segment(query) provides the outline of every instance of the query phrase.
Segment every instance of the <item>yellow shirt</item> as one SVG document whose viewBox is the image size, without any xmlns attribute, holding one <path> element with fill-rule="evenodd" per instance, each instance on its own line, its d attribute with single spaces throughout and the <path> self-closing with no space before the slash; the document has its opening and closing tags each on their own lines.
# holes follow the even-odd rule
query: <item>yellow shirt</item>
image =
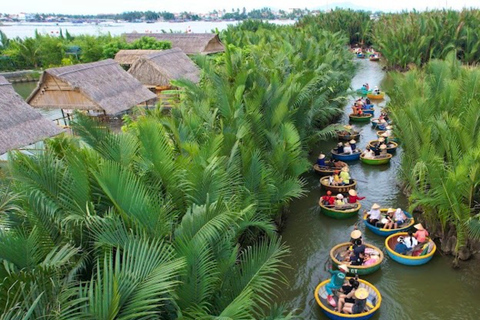
<svg viewBox="0 0 480 320">
<path fill-rule="evenodd" d="M 343 170 L 340 174 L 340 176 L 345 184 L 349 184 L 350 183 L 349 179 L 350 181 L 350 176 L 348 172 L 344 171 Z"/>
</svg>

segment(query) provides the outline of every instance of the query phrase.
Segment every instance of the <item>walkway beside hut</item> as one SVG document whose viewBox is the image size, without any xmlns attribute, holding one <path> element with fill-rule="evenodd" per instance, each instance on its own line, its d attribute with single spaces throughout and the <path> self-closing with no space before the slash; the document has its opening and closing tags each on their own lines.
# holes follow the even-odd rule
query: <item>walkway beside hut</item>
<svg viewBox="0 0 480 320">
<path fill-rule="evenodd" d="M 45 118 L 36 110 L 27 104 L 15 91 L 10 83 L 2 76 L 0 76 L 0 155 L 15 149 L 24 147 L 53 136 L 60 134 L 63 131 L 51 121 Z"/>
<path fill-rule="evenodd" d="M 203 55 L 216 53 L 225 51 L 225 48 L 218 35 L 214 33 L 142 33 L 128 33 L 123 35 L 129 43 L 141 38 L 142 36 L 152 37 L 159 41 L 167 41 L 171 42 L 173 48 L 179 47 L 185 54 L 203 54 Z"/>
</svg>

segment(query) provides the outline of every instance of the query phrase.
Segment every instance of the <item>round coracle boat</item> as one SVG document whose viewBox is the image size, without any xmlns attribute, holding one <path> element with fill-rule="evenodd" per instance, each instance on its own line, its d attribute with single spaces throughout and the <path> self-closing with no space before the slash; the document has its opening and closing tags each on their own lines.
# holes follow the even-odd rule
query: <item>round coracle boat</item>
<svg viewBox="0 0 480 320">
<path fill-rule="evenodd" d="M 341 161 L 336 161 L 334 167 L 330 167 L 329 165 L 330 161 L 326 161 L 326 166 L 319 166 L 318 164 L 314 164 L 313 167 L 313 168 L 316 173 L 318 173 L 323 176 L 327 175 L 331 175 L 337 170 L 339 170 L 344 167 L 348 166 L 345 162 Z"/>
<path fill-rule="evenodd" d="M 342 206 L 327 206 L 322 203 L 319 199 L 319 204 L 321 212 L 325 215 L 332 218 L 337 219 L 346 219 L 357 216 L 359 211 L 361 208 L 361 204 L 358 202 L 354 204 L 346 204 Z"/>
<path fill-rule="evenodd" d="M 411 214 L 405 211 L 402 212 L 409 218 L 405 221 L 405 223 L 399 226 L 395 229 L 388 229 L 377 227 L 371 224 L 367 221 L 367 213 L 364 214 L 363 219 L 365 226 L 371 231 L 376 234 L 381 236 L 386 237 L 395 233 L 402 232 L 406 231 L 414 225 L 415 221 Z M 383 208 L 382 210 L 381 208 L 382 216 L 385 216 L 388 210 L 387 208 Z"/>
<path fill-rule="evenodd" d="M 331 152 L 332 156 L 335 160 L 346 161 L 352 161 L 359 160 L 360 156 L 362 152 L 361 150 L 357 148 L 354 153 L 348 154 L 344 153 L 340 153 L 340 155 L 336 150 L 338 149 L 332 149 Z"/>
<path fill-rule="evenodd" d="M 365 280 L 359 279 L 360 284 L 359 288 L 365 288 L 368 292 L 368 296 L 367 301 L 366 308 L 363 313 L 355 314 L 347 314 L 338 312 L 333 309 L 326 300 L 327 294 L 325 287 L 329 282 L 331 280 L 329 279 L 320 283 L 316 288 L 314 293 L 315 299 L 317 303 L 328 318 L 334 320 L 345 320 L 349 319 L 362 320 L 370 319 L 376 312 L 380 308 L 382 300 L 381 294 L 375 286 Z"/>
<path fill-rule="evenodd" d="M 391 235 L 385 239 L 385 244 L 387 253 L 391 259 L 401 264 L 413 266 L 425 264 L 431 260 L 436 250 L 436 246 L 434 242 L 430 239 L 424 245 L 420 245 L 418 249 L 413 251 L 411 255 L 400 254 L 394 251 L 395 246 L 397 242 L 398 237 L 402 236 L 404 237 L 408 236 L 408 232 L 400 232 Z"/>
<path fill-rule="evenodd" d="M 355 122 L 370 122 L 371 118 L 373 117 L 372 114 L 364 113 L 361 115 L 356 115 L 352 113 L 349 116 L 350 121 Z"/>
<path fill-rule="evenodd" d="M 376 156 L 373 158 L 366 158 L 362 155 L 360 156 L 360 160 L 364 163 L 370 165 L 381 165 L 389 163 L 392 157 L 392 154 L 387 153 L 387 154 L 383 156 L 383 155 Z"/>
<path fill-rule="evenodd" d="M 396 137 L 392 135 L 391 134 L 388 138 L 389 140 L 397 143 L 397 144 L 399 143 L 399 139 Z M 383 135 L 386 131 L 377 131 L 376 133 L 378 138 L 382 137 Z"/>
<path fill-rule="evenodd" d="M 358 141 L 360 137 L 360 135 L 358 131 L 349 132 L 347 131 L 339 131 L 337 134 L 337 135 L 338 140 L 345 141 L 349 141 L 353 139 Z"/>
<path fill-rule="evenodd" d="M 325 177 L 320 178 L 320 183 L 323 189 L 330 191 L 337 194 L 340 193 L 346 193 L 351 189 L 355 189 L 357 184 L 357 183 L 354 179 L 350 179 L 350 184 L 338 186 L 330 185 L 329 182 L 329 177 L 327 176 Z"/>
<path fill-rule="evenodd" d="M 382 91 L 378 94 L 374 94 L 373 92 L 368 94 L 367 95 L 368 98 L 374 100 L 379 100 L 384 99 L 385 96 L 385 92 L 382 92 Z"/>
<path fill-rule="evenodd" d="M 392 154 L 394 154 L 395 153 L 397 148 L 398 148 L 398 144 L 392 141 L 389 141 L 387 144 L 387 153 Z M 370 140 L 368 144 L 371 150 L 375 151 L 376 149 L 375 145 L 378 143 L 378 140 Z"/>
<path fill-rule="evenodd" d="M 367 261 L 364 265 L 358 266 L 352 265 L 348 265 L 349 274 L 368 275 L 380 269 L 384 256 L 382 250 L 370 244 L 365 243 L 366 248 L 365 253 L 371 255 L 371 260 Z M 342 262 L 342 258 L 349 254 L 347 250 L 352 245 L 350 242 L 347 242 L 336 245 L 330 251 L 330 257 L 334 266 L 337 267 L 342 264 L 346 262 Z"/>
<path fill-rule="evenodd" d="M 370 108 L 368 109 L 362 109 L 362 112 L 365 114 L 371 114 L 373 117 L 375 109 L 374 108 Z"/>
</svg>

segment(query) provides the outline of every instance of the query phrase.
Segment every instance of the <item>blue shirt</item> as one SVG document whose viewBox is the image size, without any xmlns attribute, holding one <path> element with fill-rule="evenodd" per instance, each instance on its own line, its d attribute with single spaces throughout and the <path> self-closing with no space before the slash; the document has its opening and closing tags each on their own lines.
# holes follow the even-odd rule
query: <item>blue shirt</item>
<svg viewBox="0 0 480 320">
<path fill-rule="evenodd" d="M 397 253 L 404 255 L 408 252 L 408 248 L 407 247 L 404 243 L 400 242 L 398 242 L 395 246 L 394 251 Z"/>
<path fill-rule="evenodd" d="M 317 158 L 317 163 L 319 166 L 323 166 L 327 165 L 325 163 L 325 159 L 321 159 Z"/>
</svg>

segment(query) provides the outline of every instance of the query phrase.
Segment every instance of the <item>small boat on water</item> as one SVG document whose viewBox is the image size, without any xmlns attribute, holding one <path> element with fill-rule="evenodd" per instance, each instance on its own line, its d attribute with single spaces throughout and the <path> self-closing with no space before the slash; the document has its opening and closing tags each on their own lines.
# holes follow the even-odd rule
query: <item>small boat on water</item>
<svg viewBox="0 0 480 320">
<path fill-rule="evenodd" d="M 365 58 L 365 54 L 362 52 L 360 52 L 356 54 L 357 58 L 364 59 Z"/>
<path fill-rule="evenodd" d="M 385 93 L 386 92 L 381 92 L 378 94 L 376 94 L 372 92 L 372 93 L 367 94 L 367 97 L 370 99 L 375 100 L 379 100 L 384 99 Z"/>
<path fill-rule="evenodd" d="M 392 123 L 391 121 L 386 121 L 385 123 L 381 123 L 381 121 L 377 118 L 372 118 L 371 121 L 372 128 L 382 130 L 386 130 L 386 127 Z"/>
<path fill-rule="evenodd" d="M 397 144 L 399 143 L 399 139 L 398 138 L 394 136 L 390 136 L 389 139 L 389 140 L 397 143 Z M 383 134 L 387 131 L 377 131 L 376 133 L 378 138 L 383 137 Z"/>
<path fill-rule="evenodd" d="M 373 116 L 372 114 L 366 114 L 364 113 L 363 115 L 359 115 L 351 114 L 349 116 L 350 121 L 355 122 L 370 122 L 370 121 Z"/>
<path fill-rule="evenodd" d="M 324 189 L 328 191 L 332 191 L 332 193 L 344 193 L 348 192 L 348 190 L 357 188 L 356 187 L 357 183 L 354 179 L 350 179 L 351 183 L 347 185 L 335 186 L 329 184 L 329 176 L 324 177 L 320 178 L 320 183 L 323 189 Z"/>
<path fill-rule="evenodd" d="M 363 96 L 367 96 L 366 95 L 373 92 L 373 90 L 368 90 L 364 87 L 358 89 L 357 88 L 356 93 L 361 95 Z"/>
<path fill-rule="evenodd" d="M 385 239 L 385 244 L 387 253 L 391 259 L 401 264 L 413 266 L 425 264 L 431 260 L 436 250 L 436 245 L 430 238 L 425 245 L 418 250 L 414 251 L 412 255 L 406 255 L 400 254 L 394 251 L 395 246 L 398 241 L 398 237 L 403 236 L 408 236 L 408 232 L 400 232 L 391 235 Z"/>
<path fill-rule="evenodd" d="M 358 202 L 354 204 L 345 204 L 345 205 L 341 207 L 337 206 L 327 206 L 322 203 L 320 199 L 319 201 L 320 211 L 325 215 L 332 218 L 337 219 L 346 219 L 357 216 L 359 211 L 361 208 L 361 204 Z"/>
<path fill-rule="evenodd" d="M 380 59 L 378 54 L 372 54 L 369 56 L 369 60 L 372 61 L 379 61 Z"/>
<path fill-rule="evenodd" d="M 337 160 L 344 161 L 352 161 L 359 160 L 361 152 L 361 150 L 357 148 L 354 153 L 349 154 L 341 153 L 342 154 L 337 153 L 337 149 L 332 149 L 331 152 L 333 158 Z"/>
<path fill-rule="evenodd" d="M 360 133 L 357 131 L 352 130 L 351 132 L 350 132 L 346 130 L 345 131 L 341 131 L 337 132 L 337 136 L 338 140 L 345 141 L 356 140 L 358 141 L 360 137 Z"/>
<path fill-rule="evenodd" d="M 363 109 L 362 108 L 362 112 L 365 114 L 371 114 L 373 117 L 375 109 L 372 107 L 373 108 Z"/>
<path fill-rule="evenodd" d="M 330 161 L 326 161 L 326 166 L 319 166 L 318 164 L 314 164 L 313 167 L 314 171 L 317 173 L 318 173 L 323 176 L 327 175 L 331 175 L 333 174 L 335 170 L 339 170 L 344 167 L 349 165 L 342 161 L 337 161 L 335 162 L 336 166 L 334 167 L 330 167 L 329 165 Z"/>
<path fill-rule="evenodd" d="M 415 221 L 411 214 L 405 211 L 403 211 L 405 215 L 406 215 L 408 219 L 406 220 L 404 224 L 400 225 L 398 228 L 394 229 L 386 229 L 377 227 L 369 223 L 367 219 L 367 213 L 364 214 L 363 219 L 365 226 L 371 231 L 376 234 L 380 236 L 386 237 L 395 233 L 407 231 L 409 229 L 414 225 Z M 381 211 L 383 216 L 387 214 L 388 209 L 384 208 Z"/>
<path fill-rule="evenodd" d="M 361 162 L 362 162 L 369 165 L 381 165 L 389 163 L 392 157 L 392 154 L 387 153 L 387 155 L 385 156 L 376 156 L 373 158 L 365 158 L 362 154 L 360 157 Z"/>
<path fill-rule="evenodd" d="M 375 256 L 379 259 L 372 258 L 373 263 L 366 265 L 356 266 L 352 265 L 348 265 L 349 274 L 368 275 L 380 269 L 384 256 L 382 250 L 370 244 L 364 243 L 366 247 L 365 253 L 373 256 L 371 257 Z M 330 257 L 334 266 L 337 267 L 342 264 L 344 264 L 341 259 L 343 254 L 344 255 L 349 247 L 352 245 L 350 242 L 346 242 L 337 245 L 333 247 L 330 251 Z"/>
<path fill-rule="evenodd" d="M 314 293 L 316 302 L 320 307 L 325 314 L 329 319 L 338 320 L 349 320 L 347 319 L 363 320 L 370 319 L 376 312 L 380 308 L 382 300 L 381 294 L 375 286 L 365 280 L 359 279 L 360 284 L 359 288 L 365 288 L 368 292 L 367 304 L 366 311 L 362 313 L 358 314 L 348 314 L 342 313 L 335 311 L 333 307 L 331 307 L 327 301 L 327 293 L 325 287 L 329 282 L 331 280 L 329 279 L 320 283 L 316 288 Z"/>
<path fill-rule="evenodd" d="M 387 144 L 387 151 L 389 154 L 393 154 L 395 153 L 397 148 L 398 148 L 398 144 L 392 141 L 389 141 Z M 371 140 L 370 142 L 369 140 L 368 146 L 369 146 L 371 150 L 375 151 L 376 149 L 375 145 L 378 143 L 378 140 Z"/>
</svg>

